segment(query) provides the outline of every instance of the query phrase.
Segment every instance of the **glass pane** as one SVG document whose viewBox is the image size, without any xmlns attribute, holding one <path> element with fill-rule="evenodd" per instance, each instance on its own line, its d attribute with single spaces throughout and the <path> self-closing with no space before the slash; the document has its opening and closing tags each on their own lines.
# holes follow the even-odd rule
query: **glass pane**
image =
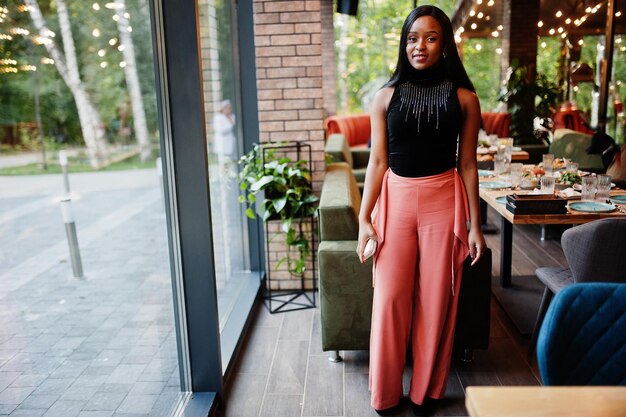
<svg viewBox="0 0 626 417">
<path fill-rule="evenodd" d="M 159 162 L 159 145 L 148 0 L 84 3 L 76 0 L 57 0 L 53 2 L 9 1 L 0 11 L 0 193 L 0 414 L 38 415 L 123 415 L 170 416 L 181 398 L 166 225 Z"/>
<path fill-rule="evenodd" d="M 207 129 L 207 135 L 211 204 L 220 329 L 224 329 L 236 308 L 240 295 L 248 289 L 252 279 L 258 281 L 257 277 L 250 274 L 248 244 L 244 208 L 239 202 L 239 190 L 237 179 L 238 166 L 237 161 L 241 154 L 242 144 L 242 131 L 240 125 L 239 87 L 238 70 L 236 63 L 236 33 L 234 12 L 231 8 L 231 2 L 199 0 L 202 68 Z"/>
</svg>

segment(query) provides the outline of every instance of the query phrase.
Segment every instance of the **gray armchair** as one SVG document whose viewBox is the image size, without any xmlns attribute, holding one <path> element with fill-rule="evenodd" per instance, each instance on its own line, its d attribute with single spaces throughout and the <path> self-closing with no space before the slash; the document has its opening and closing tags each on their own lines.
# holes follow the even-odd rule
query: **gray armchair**
<svg viewBox="0 0 626 417">
<path fill-rule="evenodd" d="M 566 286 L 576 283 L 585 282 L 626 282 L 626 219 L 602 219 L 571 228 L 563 233 L 561 243 L 569 268 L 555 268 L 541 267 L 536 270 L 536 275 L 545 286 L 543 295 L 529 347 L 529 356 L 533 353 L 537 339 L 537 335 L 553 296 Z"/>
</svg>

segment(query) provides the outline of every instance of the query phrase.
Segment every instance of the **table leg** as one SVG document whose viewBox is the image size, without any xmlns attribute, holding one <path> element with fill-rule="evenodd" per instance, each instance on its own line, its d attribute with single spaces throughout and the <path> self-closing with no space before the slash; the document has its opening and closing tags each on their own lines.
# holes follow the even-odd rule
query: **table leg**
<svg viewBox="0 0 626 417">
<path fill-rule="evenodd" d="M 512 249 L 512 241 L 513 225 L 505 217 L 501 217 L 501 225 L 500 229 L 501 233 L 501 245 L 500 268 L 500 285 L 503 287 L 509 287 L 511 283 Z"/>
<path fill-rule="evenodd" d="M 488 204 L 482 199 L 480 199 L 480 205 L 481 225 L 481 229 L 484 235 L 485 234 L 493 234 L 497 233 L 497 228 L 487 224 L 487 222 Z"/>
</svg>

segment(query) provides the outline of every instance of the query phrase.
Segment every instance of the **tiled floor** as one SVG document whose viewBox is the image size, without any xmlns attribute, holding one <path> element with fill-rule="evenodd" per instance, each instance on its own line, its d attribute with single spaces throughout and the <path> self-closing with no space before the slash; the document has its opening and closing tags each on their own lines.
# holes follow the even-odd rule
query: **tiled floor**
<svg viewBox="0 0 626 417">
<path fill-rule="evenodd" d="M 343 352 L 343 363 L 328 362 L 328 353 L 321 351 L 319 308 L 271 315 L 263 306 L 257 306 L 256 315 L 244 341 L 242 350 L 226 384 L 225 395 L 226 408 L 218 413 L 220 417 L 310 417 L 333 416 L 358 417 L 377 416 L 369 404 L 368 379 L 368 351 Z M 521 336 L 500 305 L 492 297 L 492 323 L 489 350 L 475 350 L 475 362 L 468 364 L 455 360 L 450 375 L 445 399 L 437 409 L 435 416 L 467 416 L 464 401 L 464 388 L 470 385 L 539 385 L 537 368 L 534 362 L 529 363 L 526 356 L 528 340 Z M 539 241 L 540 228 L 536 226 L 516 228 L 514 236 L 514 264 L 520 248 L 524 248 L 524 257 L 539 265 L 546 261 L 546 253 L 552 254 L 552 262 L 564 263 L 558 237 L 544 242 Z M 499 242 L 498 235 L 489 235 L 487 239 L 490 247 L 497 249 Z M 397 416 L 413 416 L 407 405 Z M 405 373 L 405 392 L 408 386 L 409 368 Z M 498 262 L 499 251 L 494 250 L 494 264 Z"/>
<path fill-rule="evenodd" d="M 152 170 L 133 174 L 111 173 L 104 175 L 75 174 L 72 179 L 76 198 L 73 204 L 85 278 L 74 279 L 68 257 L 67 242 L 57 197 L 60 193 L 60 183 L 56 177 L 44 176 L 37 178 L 3 177 L 0 195 L 0 416 L 59 417 L 168 416 L 178 401 L 180 392 L 165 221 L 156 173 Z"/>
</svg>

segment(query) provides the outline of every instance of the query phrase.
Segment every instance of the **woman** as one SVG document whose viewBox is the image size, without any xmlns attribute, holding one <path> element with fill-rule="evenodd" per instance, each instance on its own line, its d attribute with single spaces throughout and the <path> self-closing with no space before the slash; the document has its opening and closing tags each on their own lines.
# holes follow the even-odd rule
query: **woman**
<svg viewBox="0 0 626 417">
<path fill-rule="evenodd" d="M 436 6 L 420 6 L 409 14 L 403 26 L 397 67 L 391 79 L 375 96 L 371 112 L 371 130 L 372 146 L 359 218 L 358 255 L 363 263 L 367 240 L 377 241 L 374 263 L 374 296 L 370 345 L 370 379 L 371 405 L 380 414 L 392 414 L 402 399 L 402 377 L 408 343 L 412 343 L 413 371 L 409 396 L 416 415 L 428 415 L 430 400 L 443 398 L 449 372 L 462 264 L 469 253 L 475 263 L 482 255 L 485 245 L 481 230 L 476 159 L 477 137 L 481 119 L 478 99 L 458 55 L 449 18 Z"/>
</svg>

